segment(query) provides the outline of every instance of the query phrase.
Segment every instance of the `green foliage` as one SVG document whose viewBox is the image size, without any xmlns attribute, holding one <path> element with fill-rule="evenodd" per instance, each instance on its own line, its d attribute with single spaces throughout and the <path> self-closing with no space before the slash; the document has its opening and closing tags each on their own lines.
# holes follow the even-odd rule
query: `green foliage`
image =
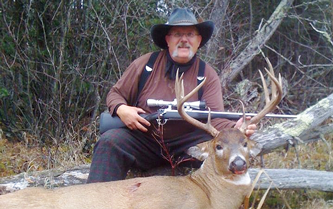
<svg viewBox="0 0 333 209">
<path fill-rule="evenodd" d="M 4 34 L 2 37 L 0 48 L 0 50 L 7 54 L 13 55 L 15 52 L 15 45 L 12 38 L 9 36 Z"/>
<path fill-rule="evenodd" d="M 0 98 L 6 97 L 1 108 L 1 120 L 5 123 L 10 124 L 9 130 L 23 129 L 35 134 L 41 142 L 50 143 L 57 143 L 63 140 L 68 129 L 68 124 L 77 124 L 77 129 L 86 124 L 96 111 L 104 110 L 105 106 L 95 103 L 97 98 L 101 96 L 104 102 L 106 92 L 119 77 L 133 59 L 156 48 L 150 44 L 149 31 L 153 20 L 157 22 L 159 18 L 155 11 L 156 1 L 84 1 L 84 5 L 78 5 L 74 2 L 55 1 L 51 3 L 46 0 L 29 2 L 19 1 L 3 1 L 0 10 L 7 14 L 0 17 L 0 23 L 2 39 L 0 45 L 2 57 L 0 61 L 5 73 L 1 85 Z M 20 133 L 14 135 L 20 138 Z"/>
<path fill-rule="evenodd" d="M 51 3 L 47 0 L 29 2 L 4 0 L 0 6 L 0 10 L 3 14 L 0 19 L 1 35 L 0 47 L 1 85 L 0 97 L 5 98 L 1 103 L 1 121 L 10 125 L 5 128 L 15 132 L 14 136 L 21 138 L 20 131 L 25 130 L 35 135 L 40 142 L 57 143 L 63 142 L 69 129 L 69 124 L 75 124 L 76 131 L 86 125 L 91 126 L 99 112 L 105 109 L 105 98 L 109 89 L 120 77 L 132 60 L 147 52 L 159 50 L 151 41 L 150 28 L 155 24 L 164 23 L 170 10 L 177 6 L 188 7 L 203 19 L 210 19 L 218 5 L 206 0 L 198 1 L 166 1 L 162 4 L 154 0 L 142 1 L 84 1 L 82 6 L 75 1 L 64 1 L 56 0 Z M 296 85 L 290 85 L 291 94 L 300 101 L 298 106 L 304 109 L 307 103 L 302 100 L 303 94 L 299 94 L 299 86 L 309 89 L 323 87 L 320 91 L 322 96 L 331 91 L 332 69 L 331 60 L 333 48 L 324 36 L 314 30 L 312 26 L 319 30 L 332 34 L 330 22 L 332 18 L 332 3 L 328 1 L 311 2 L 310 0 L 295 2 L 290 12 L 267 45 L 277 52 L 263 48 L 278 71 L 283 71 L 283 75 L 288 78 L 292 77 L 299 81 Z M 229 1 L 225 14 L 219 14 L 224 17 L 219 33 L 218 50 L 205 54 L 205 48 L 201 49 L 201 54 L 213 61 L 209 63 L 220 72 L 228 68 L 229 62 L 244 49 L 261 25 L 265 23 L 280 2 L 279 0 L 270 1 Z M 244 75 L 251 81 L 257 78 L 256 69 L 264 65 L 261 59 L 254 59 L 249 68 L 244 71 Z M 308 104 L 318 99 L 315 94 L 311 94 Z M 303 67 L 295 70 L 295 65 Z M 314 65 L 319 63 L 326 67 Z M 163 11 L 156 9 L 164 7 Z M 302 76 L 307 77 L 302 81 Z"/>
<path fill-rule="evenodd" d="M 9 96 L 9 93 L 7 89 L 5 88 L 0 87 L 0 99 L 4 97 L 5 97 Z"/>
</svg>

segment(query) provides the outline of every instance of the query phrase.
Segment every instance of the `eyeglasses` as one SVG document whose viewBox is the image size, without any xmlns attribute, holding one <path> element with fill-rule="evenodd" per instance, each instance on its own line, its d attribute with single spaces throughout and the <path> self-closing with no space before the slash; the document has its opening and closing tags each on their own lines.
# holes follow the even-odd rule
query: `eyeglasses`
<svg viewBox="0 0 333 209">
<path fill-rule="evenodd" d="M 200 35 L 193 32 L 184 33 L 176 32 L 174 33 L 167 34 L 176 38 L 180 38 L 184 36 L 185 34 L 186 38 L 193 38 L 195 36 Z"/>
</svg>

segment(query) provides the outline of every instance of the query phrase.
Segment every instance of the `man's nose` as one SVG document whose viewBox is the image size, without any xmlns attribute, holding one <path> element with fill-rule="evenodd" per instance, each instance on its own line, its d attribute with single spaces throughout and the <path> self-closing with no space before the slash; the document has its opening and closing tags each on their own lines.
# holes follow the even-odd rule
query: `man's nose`
<svg viewBox="0 0 333 209">
<path fill-rule="evenodd" d="M 181 39 L 181 41 L 188 41 L 186 34 L 182 34 Z"/>
</svg>

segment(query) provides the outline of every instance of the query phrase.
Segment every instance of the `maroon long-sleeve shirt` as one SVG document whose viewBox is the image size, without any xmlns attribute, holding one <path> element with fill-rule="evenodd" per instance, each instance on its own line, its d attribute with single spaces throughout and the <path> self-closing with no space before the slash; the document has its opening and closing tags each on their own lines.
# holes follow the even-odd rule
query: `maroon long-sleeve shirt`
<svg viewBox="0 0 333 209">
<path fill-rule="evenodd" d="M 116 107 L 120 104 L 132 105 L 136 103 L 137 105 L 148 113 L 152 113 L 157 111 L 158 107 L 149 107 L 147 104 L 147 99 L 155 99 L 169 101 L 173 101 L 175 98 L 175 81 L 168 78 L 165 74 L 165 68 L 167 60 L 166 50 L 164 50 L 157 58 L 153 67 L 153 70 L 148 78 L 146 83 L 139 96 L 137 98 L 139 78 L 150 57 L 151 53 L 146 54 L 133 61 L 116 84 L 112 87 L 107 96 L 107 105 L 111 114 L 116 115 Z M 202 100 L 206 101 L 207 106 L 213 111 L 224 111 L 224 107 L 220 82 L 217 74 L 213 68 L 206 63 L 204 76 L 206 77 L 206 81 L 202 88 L 203 88 Z M 197 86 L 197 79 L 200 59 L 197 57 L 194 63 L 184 74 L 184 83 L 185 95 Z M 234 126 L 235 122 L 225 119 L 217 118 L 212 120 L 212 124 L 216 129 L 221 130 L 221 129 Z M 174 133 L 171 135 L 181 134 L 194 129 L 190 128 L 184 131 L 184 126 L 180 126 L 179 122 L 175 124 L 171 123 L 165 126 L 165 130 L 170 130 Z M 198 101 L 198 94 L 194 94 L 188 101 Z M 182 123 L 186 123 L 183 120 Z"/>
</svg>

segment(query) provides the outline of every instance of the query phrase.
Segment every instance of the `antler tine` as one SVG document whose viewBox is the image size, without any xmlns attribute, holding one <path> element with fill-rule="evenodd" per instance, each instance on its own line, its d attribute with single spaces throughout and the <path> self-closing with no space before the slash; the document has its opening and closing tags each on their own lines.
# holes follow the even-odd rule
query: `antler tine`
<svg viewBox="0 0 333 209">
<path fill-rule="evenodd" d="M 269 96 L 266 96 L 270 94 L 269 93 L 266 82 L 265 83 L 265 79 L 260 69 L 259 72 L 263 85 L 263 87 L 265 98 L 265 104 L 267 104 L 271 101 L 270 100 Z M 267 73 L 267 69 L 265 67 L 265 69 Z"/>
<path fill-rule="evenodd" d="M 266 61 L 270 70 L 269 72 L 265 67 L 265 70 L 269 77 L 272 83 L 272 97 L 270 100 L 266 82 L 263 75 L 259 69 L 259 71 L 263 85 L 265 96 L 266 105 L 265 106 L 263 110 L 258 113 L 255 117 L 251 118 L 250 123 L 250 124 L 254 124 L 259 122 L 268 112 L 270 112 L 275 109 L 278 104 L 281 100 L 283 91 L 282 90 L 282 85 L 281 76 L 279 73 L 279 80 L 276 79 L 273 68 L 268 58 L 265 58 Z"/>
<path fill-rule="evenodd" d="M 241 100 L 238 101 L 241 103 L 243 116 L 242 115 L 243 121 L 243 122 L 241 126 L 240 128 L 239 126 L 239 130 L 244 133 L 245 133 L 246 130 L 248 125 L 249 125 L 249 123 L 246 119 L 245 109 L 244 104 Z"/>
<path fill-rule="evenodd" d="M 272 84 L 272 99 L 277 97 L 278 88 L 279 85 L 282 89 L 282 81 L 281 74 L 279 74 L 279 76 L 278 80 L 279 84 L 278 86 L 273 82 L 271 82 Z M 267 57 L 265 57 L 265 59 L 269 67 L 271 75 L 273 75 L 274 78 L 276 78 L 274 72 L 273 68 L 271 63 Z M 265 67 L 266 72 L 268 71 Z M 261 76 L 262 78 L 263 80 L 263 76 Z M 269 95 L 267 94 L 269 93 L 265 94 L 266 95 Z M 266 97 L 269 98 L 268 96 Z"/>
<path fill-rule="evenodd" d="M 186 112 L 183 105 L 186 101 L 202 87 L 206 80 L 206 78 L 195 88 L 188 94 L 185 97 L 184 95 L 183 74 L 179 77 L 178 75 L 179 73 L 177 69 L 176 76 L 175 85 L 175 89 L 177 104 L 177 108 L 179 113 L 183 119 L 196 127 L 205 131 L 212 135 L 214 137 L 218 135 L 219 133 L 210 123 L 210 112 L 209 114 L 207 123 L 205 124 L 189 116 Z"/>
</svg>

